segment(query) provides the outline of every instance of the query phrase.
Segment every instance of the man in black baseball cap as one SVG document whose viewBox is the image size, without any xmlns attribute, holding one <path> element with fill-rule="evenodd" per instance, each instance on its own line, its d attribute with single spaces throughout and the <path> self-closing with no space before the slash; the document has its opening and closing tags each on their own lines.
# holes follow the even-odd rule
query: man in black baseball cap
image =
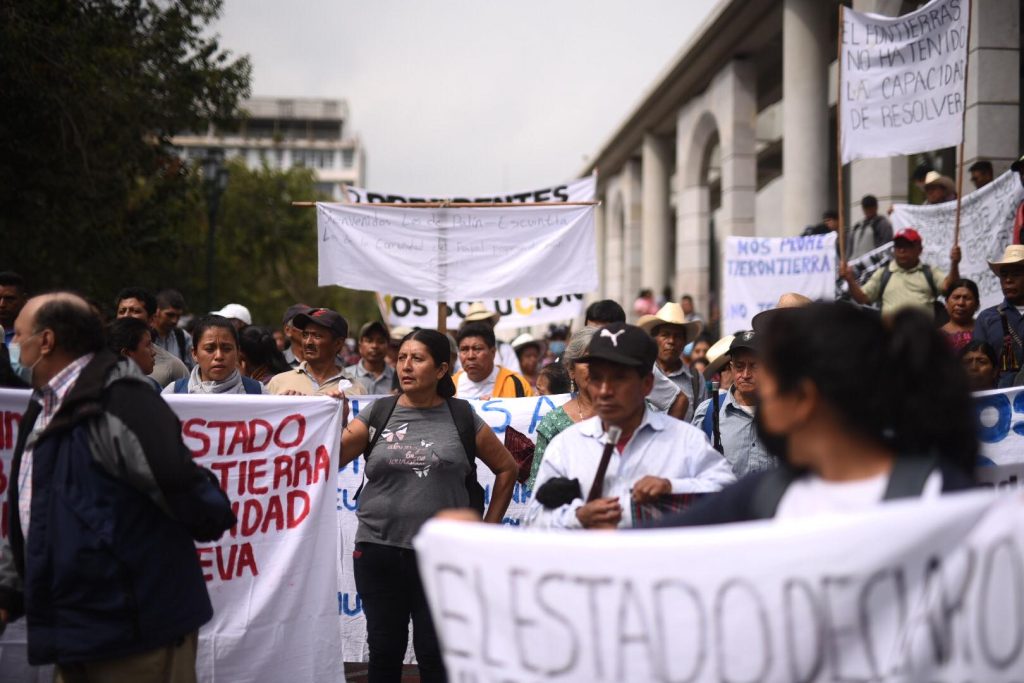
<svg viewBox="0 0 1024 683">
<path fill-rule="evenodd" d="M 758 435 L 755 422 L 755 413 L 759 398 L 758 367 L 760 352 L 760 337 L 758 332 L 748 330 L 736 334 L 728 350 L 733 379 L 733 384 L 719 408 L 719 428 L 724 455 L 729 462 L 736 477 L 740 478 L 749 473 L 770 469 L 777 466 L 776 459 L 770 454 Z M 694 417 L 694 424 L 703 424 L 708 411 L 713 409 L 710 399 L 699 406 Z"/>
<path fill-rule="evenodd" d="M 654 339 L 641 328 L 623 323 L 614 323 L 599 330 L 593 337 L 586 353 L 575 362 L 586 365 L 590 376 L 587 387 L 596 415 L 561 432 L 548 444 L 535 484 L 538 494 L 548 480 L 578 479 L 582 488 L 579 498 L 550 509 L 534 498 L 527 513 L 526 525 L 553 528 L 595 528 L 633 525 L 631 505 L 654 503 L 668 494 L 713 492 L 734 481 L 730 467 L 718 452 L 711 448 L 703 434 L 691 425 L 648 408 L 645 400 L 654 383 L 653 368 L 658 352 Z M 604 479 L 595 476 L 612 427 L 619 431 Z M 593 487 L 596 500 L 584 502 Z"/>
<path fill-rule="evenodd" d="M 337 395 L 341 392 L 363 395 L 365 391 L 361 384 L 353 383 L 338 358 L 348 334 L 348 324 L 344 317 L 332 309 L 316 308 L 293 316 L 292 325 L 301 330 L 303 361 L 292 370 L 275 375 L 267 385 L 268 393 L 292 395 Z"/>
<path fill-rule="evenodd" d="M 289 340 L 289 345 L 283 352 L 286 360 L 292 367 L 296 367 L 303 359 L 301 330 L 293 325 L 293 319 L 298 315 L 302 313 L 307 313 L 313 309 L 309 306 L 301 303 L 296 303 L 289 307 L 284 314 L 282 321 L 282 328 L 285 338 Z"/>
<path fill-rule="evenodd" d="M 358 340 L 358 347 L 360 358 L 358 362 L 346 368 L 346 373 L 365 388 L 368 394 L 377 395 L 390 394 L 394 382 L 395 369 L 386 363 L 389 339 L 389 330 L 382 321 L 372 321 L 364 324 L 360 329 Z"/>
</svg>

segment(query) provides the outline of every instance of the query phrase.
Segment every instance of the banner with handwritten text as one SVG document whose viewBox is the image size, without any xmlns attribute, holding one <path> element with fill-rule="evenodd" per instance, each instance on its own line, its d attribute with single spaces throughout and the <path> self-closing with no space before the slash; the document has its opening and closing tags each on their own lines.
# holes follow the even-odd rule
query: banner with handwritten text
<svg viewBox="0 0 1024 683">
<path fill-rule="evenodd" d="M 598 289 L 593 205 L 437 209 L 317 203 L 320 284 L 383 292 L 435 301 L 452 301 L 539 296 L 558 296 L 568 292 L 588 292 Z"/>
<path fill-rule="evenodd" d="M 982 188 L 964 196 L 961 203 L 960 242 L 962 257 L 959 267 L 961 277 L 970 279 L 978 284 L 982 309 L 997 304 L 1003 300 L 1002 291 L 997 278 L 988 266 L 988 260 L 999 260 L 1010 241 L 1016 209 L 1024 198 L 1024 192 L 1018 174 L 1008 171 Z M 950 250 L 953 244 L 956 215 L 956 201 L 932 205 L 895 204 L 891 217 L 894 231 L 913 226 L 922 236 L 923 248 L 921 260 L 948 271 Z"/>
<path fill-rule="evenodd" d="M 782 238 L 728 237 L 725 244 L 723 273 L 724 279 L 724 318 L 722 329 L 731 332 L 750 329 L 753 316 L 760 312 L 774 307 L 782 294 L 791 292 L 800 293 L 814 300 L 832 300 L 835 296 L 836 266 L 836 234 Z"/>
<path fill-rule="evenodd" d="M 843 17 L 840 94 L 842 163 L 857 159 L 906 155 L 954 146 L 962 140 L 967 58 L 969 0 L 935 0 L 914 12 L 895 18 L 857 12 L 842 6 Z"/>
</svg>

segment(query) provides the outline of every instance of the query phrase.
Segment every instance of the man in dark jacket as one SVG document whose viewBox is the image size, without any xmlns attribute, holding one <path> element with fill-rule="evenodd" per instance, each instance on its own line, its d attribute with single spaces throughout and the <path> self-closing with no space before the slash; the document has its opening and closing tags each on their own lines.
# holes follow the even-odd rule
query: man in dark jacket
<svg viewBox="0 0 1024 683">
<path fill-rule="evenodd" d="M 988 262 L 991 269 L 998 278 L 1004 298 L 1003 302 L 983 310 L 977 317 L 973 336 L 974 340 L 986 342 L 997 352 L 999 360 L 998 387 L 1011 387 L 1024 362 L 1024 318 L 1021 313 L 1024 308 L 1024 246 L 1012 244 L 1006 247 L 1002 259 Z"/>
<path fill-rule="evenodd" d="M 82 299 L 66 292 L 32 298 L 15 321 L 16 338 L 35 390 L 21 422 L 9 483 L 10 534 L 0 546 L 0 625 L 23 615 L 27 616 L 29 662 L 35 665 L 56 663 L 58 680 L 194 681 L 198 628 L 212 617 L 212 608 L 193 542 L 214 540 L 235 523 L 228 500 L 211 473 L 195 465 L 180 436 L 180 422 L 132 363 L 122 363 L 103 347 L 102 326 Z"/>
</svg>

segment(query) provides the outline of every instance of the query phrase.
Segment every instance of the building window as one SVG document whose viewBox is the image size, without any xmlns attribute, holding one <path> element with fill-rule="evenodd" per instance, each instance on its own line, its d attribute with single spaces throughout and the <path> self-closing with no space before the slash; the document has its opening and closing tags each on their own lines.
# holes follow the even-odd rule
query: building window
<svg viewBox="0 0 1024 683">
<path fill-rule="evenodd" d="M 354 149 L 342 149 L 342 164 L 343 168 L 351 168 L 354 164 Z"/>
</svg>

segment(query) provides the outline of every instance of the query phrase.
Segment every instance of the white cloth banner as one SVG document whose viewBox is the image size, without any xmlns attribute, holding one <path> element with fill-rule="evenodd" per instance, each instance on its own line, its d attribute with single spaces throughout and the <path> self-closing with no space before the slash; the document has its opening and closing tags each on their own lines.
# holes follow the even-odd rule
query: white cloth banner
<svg viewBox="0 0 1024 683">
<path fill-rule="evenodd" d="M 533 297 L 509 299 L 494 299 L 483 302 L 488 310 L 499 313 L 501 317 L 495 329 L 513 329 L 570 320 L 580 315 L 584 308 L 584 293 L 550 297 Z M 437 302 L 386 294 L 378 299 L 384 319 L 392 326 L 424 327 L 433 328 L 437 325 Z M 447 329 L 452 330 L 458 329 L 473 302 L 468 300 L 448 304 Z"/>
<path fill-rule="evenodd" d="M 800 293 L 814 300 L 833 300 L 835 296 L 836 268 L 836 234 L 780 238 L 728 237 L 725 244 L 723 273 L 724 281 L 724 318 L 722 329 L 731 333 L 740 330 L 750 329 L 753 316 L 761 311 L 773 308 L 782 294 L 789 292 Z"/>
<path fill-rule="evenodd" d="M 448 200 L 457 203 L 510 203 L 543 202 L 578 202 L 593 201 L 596 197 L 597 175 L 596 174 L 557 185 L 521 192 L 505 192 L 482 195 L 448 195 L 440 196 L 434 195 L 382 192 L 351 186 L 345 187 L 349 201 L 355 203 L 422 203 Z"/>
<path fill-rule="evenodd" d="M 239 523 L 217 542 L 196 546 L 214 610 L 214 618 L 201 629 L 197 665 L 199 681 L 340 682 L 344 680 L 340 643 L 341 631 L 337 613 L 338 574 L 335 569 L 338 541 L 335 490 L 341 415 L 338 402 L 327 398 L 256 396 L 168 396 L 164 397 L 183 422 L 183 437 L 198 463 L 215 473 L 232 502 Z M 0 439 L 2 472 L 9 474 L 18 418 L 28 403 L 28 391 L 0 391 Z M 18 680 L 32 680 L 40 674 L 26 666 L 24 651 L 24 628 L 7 634 L 0 642 L 1 669 L 20 672 Z"/>
<path fill-rule="evenodd" d="M 338 600 L 343 632 L 342 651 L 345 661 L 364 661 L 369 657 L 366 643 L 365 622 L 361 602 L 356 590 L 352 562 L 352 555 L 357 527 L 356 504 L 353 498 L 363 478 L 363 459 L 359 458 L 340 470 L 338 478 L 338 515 L 341 540 L 338 568 L 341 586 Z M 546 414 L 569 400 L 569 394 L 562 395 L 470 401 L 479 415 L 503 441 L 505 429 L 509 426 L 535 440 L 537 425 Z M 514 488 L 512 501 L 505 515 L 504 524 L 517 527 L 525 514 L 532 492 L 517 481 Z M 477 465 L 478 478 L 485 490 L 485 500 L 489 505 L 494 476 L 479 459 Z M 366 408 L 377 396 L 360 396 L 351 399 L 353 417 Z M 406 661 L 412 661 L 411 646 Z"/>
<path fill-rule="evenodd" d="M 975 281 L 979 287 L 982 308 L 994 305 L 1003 300 L 998 280 L 989 268 L 987 260 L 999 260 L 1010 241 L 1016 208 L 1024 198 L 1024 190 L 1017 174 L 1007 171 L 986 186 L 963 197 L 961 203 L 960 243 L 962 254 L 959 270 L 962 277 Z M 894 232 L 906 227 L 914 227 L 922 235 L 923 245 L 922 261 L 948 271 L 950 250 L 953 244 L 956 210 L 956 201 L 933 205 L 895 204 L 891 217 Z"/>
<path fill-rule="evenodd" d="M 494 298 L 562 295 L 566 292 L 588 292 L 598 288 L 593 206 L 542 206 L 435 209 L 317 203 L 319 247 L 319 284 L 372 290 L 437 301 L 483 300 Z"/>
<path fill-rule="evenodd" d="M 843 7 L 840 102 L 841 110 L 841 151 L 844 164 L 856 159 L 904 155 L 955 146 L 962 141 L 968 32 L 969 0 L 935 0 L 914 12 L 895 18 L 857 12 Z"/>
<path fill-rule="evenodd" d="M 1018 681 L 1024 668 L 1024 511 L 1020 497 L 973 492 L 924 501 L 893 502 L 862 513 L 692 529 L 597 533 L 542 533 L 438 521 L 428 523 L 415 540 L 419 561 L 451 681 L 689 681 L 693 682 L 980 681 L 1003 683 Z"/>
</svg>

